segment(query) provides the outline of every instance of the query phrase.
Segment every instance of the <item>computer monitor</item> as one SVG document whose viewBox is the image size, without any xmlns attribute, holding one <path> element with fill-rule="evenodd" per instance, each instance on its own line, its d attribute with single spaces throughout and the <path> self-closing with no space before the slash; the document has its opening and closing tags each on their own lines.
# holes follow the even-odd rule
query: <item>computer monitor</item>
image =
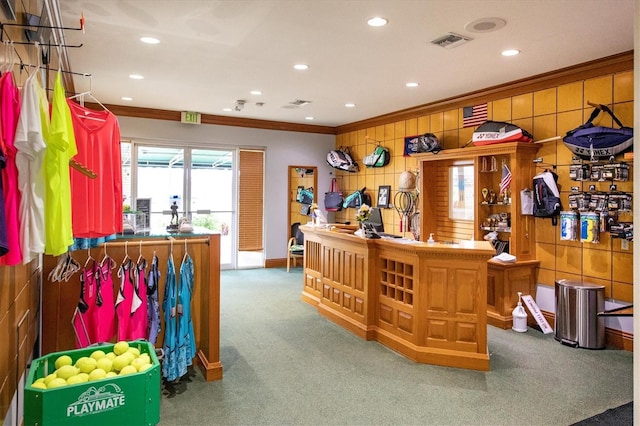
<svg viewBox="0 0 640 426">
<path fill-rule="evenodd" d="M 368 220 L 363 222 L 370 225 L 379 233 L 384 233 L 384 226 L 380 209 L 376 207 L 372 207 L 370 210 L 370 215 Z"/>
</svg>

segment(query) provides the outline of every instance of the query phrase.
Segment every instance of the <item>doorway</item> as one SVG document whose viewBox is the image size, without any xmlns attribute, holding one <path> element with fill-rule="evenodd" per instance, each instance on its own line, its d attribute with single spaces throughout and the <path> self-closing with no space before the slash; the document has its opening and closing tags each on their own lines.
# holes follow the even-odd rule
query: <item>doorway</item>
<svg viewBox="0 0 640 426">
<path fill-rule="evenodd" d="M 301 212 L 302 203 L 299 202 L 298 194 L 303 189 L 310 190 L 313 194 L 313 202 L 318 204 L 317 180 L 317 167 L 313 166 L 306 166 L 290 165 L 288 168 L 289 203 L 288 210 L 288 226 L 289 238 L 294 237 L 291 234 L 292 225 L 295 223 L 305 224 L 310 221 L 309 217 Z"/>
<path fill-rule="evenodd" d="M 221 269 L 234 269 L 237 265 L 237 241 L 236 176 L 237 151 L 233 149 L 218 149 L 187 147 L 176 147 L 176 143 L 153 143 L 123 142 L 121 146 L 122 160 L 124 208 L 136 212 L 136 234 L 145 235 L 166 233 L 166 229 L 172 218 L 172 205 L 176 202 L 178 217 L 190 220 L 196 232 L 216 231 L 221 233 L 220 263 Z M 145 218 L 138 221 L 140 215 Z"/>
</svg>

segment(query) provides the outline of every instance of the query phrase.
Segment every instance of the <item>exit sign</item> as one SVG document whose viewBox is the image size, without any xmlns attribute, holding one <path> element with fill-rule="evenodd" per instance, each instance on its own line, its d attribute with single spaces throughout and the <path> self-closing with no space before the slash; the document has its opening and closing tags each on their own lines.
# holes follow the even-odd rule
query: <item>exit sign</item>
<svg viewBox="0 0 640 426">
<path fill-rule="evenodd" d="M 181 121 L 182 123 L 193 124 L 201 124 L 201 114 L 197 112 L 185 111 L 184 110 L 181 114 Z"/>
</svg>

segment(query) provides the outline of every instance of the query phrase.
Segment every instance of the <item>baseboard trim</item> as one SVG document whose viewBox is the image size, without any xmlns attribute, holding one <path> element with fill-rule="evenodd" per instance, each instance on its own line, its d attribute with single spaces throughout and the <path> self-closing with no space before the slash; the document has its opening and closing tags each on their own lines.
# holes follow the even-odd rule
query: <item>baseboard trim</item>
<svg viewBox="0 0 640 426">
<path fill-rule="evenodd" d="M 265 268 L 269 268 L 286 267 L 287 262 L 286 258 L 279 258 L 281 259 L 275 258 L 277 259 L 265 259 L 264 266 Z"/>
<path fill-rule="evenodd" d="M 634 335 L 623 331 L 609 328 L 605 328 L 605 345 L 611 348 L 633 352 L 633 343 Z M 555 314 L 547 311 L 541 311 L 544 317 L 555 330 Z"/>
<path fill-rule="evenodd" d="M 633 352 L 633 341 L 634 335 L 623 331 L 607 328 L 605 330 L 605 344 L 610 347 L 627 351 Z"/>
</svg>

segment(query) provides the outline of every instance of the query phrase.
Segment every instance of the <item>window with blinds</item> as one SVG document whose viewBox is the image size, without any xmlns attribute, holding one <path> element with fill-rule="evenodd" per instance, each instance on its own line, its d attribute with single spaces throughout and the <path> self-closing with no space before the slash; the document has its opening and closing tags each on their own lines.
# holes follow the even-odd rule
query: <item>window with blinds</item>
<svg viewBox="0 0 640 426">
<path fill-rule="evenodd" d="M 239 251 L 258 251 L 263 250 L 263 220 L 264 198 L 264 151 L 240 150 L 239 157 L 239 203 L 238 210 L 239 214 L 238 247 Z"/>
</svg>

